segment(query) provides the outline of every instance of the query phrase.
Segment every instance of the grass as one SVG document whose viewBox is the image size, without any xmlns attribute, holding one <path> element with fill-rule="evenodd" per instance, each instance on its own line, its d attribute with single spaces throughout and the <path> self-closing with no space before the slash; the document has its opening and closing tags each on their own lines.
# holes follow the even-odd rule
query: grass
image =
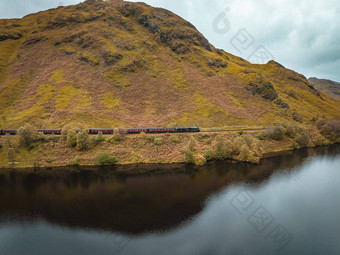
<svg viewBox="0 0 340 255">
<path fill-rule="evenodd" d="M 22 39 L 0 41 L 0 127 L 18 127 L 27 122 L 43 127 L 60 127 L 67 123 L 81 122 L 89 126 L 108 127 L 167 126 L 200 126 L 209 131 L 224 131 L 233 129 L 232 125 L 239 126 L 273 126 L 278 122 L 293 122 L 293 112 L 297 112 L 303 119 L 302 125 L 309 125 L 313 116 L 325 114 L 327 118 L 340 117 L 338 102 L 327 97 L 320 98 L 309 89 L 302 77 L 290 70 L 281 68 L 272 62 L 265 65 L 253 65 L 231 54 L 216 49 L 212 46 L 209 50 L 202 35 L 185 21 L 174 14 L 170 15 L 161 9 L 155 9 L 142 3 L 131 3 L 128 8 L 123 2 L 103 1 L 105 8 L 98 8 L 95 1 L 87 1 L 78 5 L 50 10 L 27 16 L 21 19 L 0 21 L 1 34 L 22 34 Z M 272 102 L 251 94 L 245 88 L 249 82 L 261 79 L 272 83 L 280 98 L 289 105 L 289 109 L 283 110 Z M 145 14 L 149 14 L 151 20 L 168 38 L 166 43 L 161 41 L 159 32 L 150 32 L 149 28 L 139 23 L 138 19 Z M 226 63 L 226 67 L 209 65 L 209 59 Z M 129 15 L 122 16 L 115 4 L 120 5 Z M 42 38 L 44 39 L 27 45 L 28 39 Z M 114 61 L 107 64 L 106 56 L 113 56 Z M 162 22 L 153 16 L 154 12 L 164 20 Z M 21 27 L 12 26 L 15 22 Z"/>
</svg>

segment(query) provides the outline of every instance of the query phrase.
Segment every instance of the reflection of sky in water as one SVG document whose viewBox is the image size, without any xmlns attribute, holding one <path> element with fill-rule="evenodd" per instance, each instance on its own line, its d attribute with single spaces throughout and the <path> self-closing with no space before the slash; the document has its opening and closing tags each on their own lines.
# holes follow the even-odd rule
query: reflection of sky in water
<svg viewBox="0 0 340 255">
<path fill-rule="evenodd" d="M 230 186 L 210 198 L 202 212 L 189 221 L 168 232 L 160 233 L 151 233 L 130 237 L 123 237 L 117 234 L 56 226 L 43 221 L 6 223 L 0 225 L 0 248 L 1 254 L 143 254 L 259 254 L 340 254 L 339 238 L 340 234 L 340 156 L 336 157 L 317 157 L 309 161 L 294 171 L 276 173 L 264 183 L 257 185 L 248 185 Z M 252 220 L 251 216 L 261 205 L 271 218 L 269 225 L 260 233 L 250 224 Z M 275 250 L 278 246 L 269 235 L 279 224 L 288 231 L 292 238 L 284 248 L 279 252 Z M 231 202 L 234 197 L 245 191 L 252 197 L 253 203 L 246 209 L 239 212 L 233 207 Z M 241 199 L 241 204 L 245 209 L 248 205 Z M 117 252 L 121 247 L 122 253 Z"/>
</svg>

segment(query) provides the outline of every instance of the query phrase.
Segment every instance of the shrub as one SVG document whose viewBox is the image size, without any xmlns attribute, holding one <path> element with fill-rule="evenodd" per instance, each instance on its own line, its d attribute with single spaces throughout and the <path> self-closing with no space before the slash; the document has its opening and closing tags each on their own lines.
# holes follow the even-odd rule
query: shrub
<svg viewBox="0 0 340 255">
<path fill-rule="evenodd" d="M 293 142 L 292 144 L 292 148 L 295 150 L 299 148 L 299 146 L 297 142 Z"/>
<path fill-rule="evenodd" d="M 331 141 L 335 142 L 340 136 L 340 121 L 338 120 L 332 120 L 332 121 L 328 123 L 323 125 L 320 129 L 320 133 Z"/>
<path fill-rule="evenodd" d="M 242 137 L 237 137 L 233 140 L 232 145 L 232 152 L 234 155 L 238 155 L 240 153 L 240 149 L 245 143 L 244 139 L 240 138 Z"/>
<path fill-rule="evenodd" d="M 290 124 L 286 124 L 286 128 L 285 135 L 290 138 L 295 138 L 298 131 L 299 131 L 299 127 L 296 125 Z"/>
<path fill-rule="evenodd" d="M 271 135 L 271 139 L 279 141 L 284 139 L 285 133 L 286 131 L 284 127 L 279 124 L 278 123 L 274 129 L 273 133 Z"/>
<path fill-rule="evenodd" d="M 206 159 L 208 161 L 213 159 L 213 151 L 210 149 L 206 151 L 204 155 L 204 156 Z"/>
<path fill-rule="evenodd" d="M 124 135 L 123 135 L 119 132 L 114 132 L 114 134 L 110 137 L 108 141 L 113 144 L 117 144 L 118 142 L 123 140 L 124 139 Z"/>
<path fill-rule="evenodd" d="M 308 147 L 310 141 L 310 137 L 309 137 L 308 133 L 307 133 L 303 131 L 300 135 L 296 141 L 301 148 L 306 147 Z"/>
<path fill-rule="evenodd" d="M 263 132 L 262 132 L 258 134 L 257 133 L 256 138 L 259 140 L 264 140 L 265 138 L 265 136 Z"/>
<path fill-rule="evenodd" d="M 145 132 L 141 132 L 140 135 L 141 138 L 143 139 L 147 139 L 147 134 Z"/>
<path fill-rule="evenodd" d="M 37 136 L 37 132 L 35 128 L 31 125 L 27 123 L 22 127 L 20 127 L 18 131 L 19 141 L 20 145 L 21 145 L 27 148 L 31 148 L 32 144 L 36 141 Z"/>
<path fill-rule="evenodd" d="M 105 142 L 105 137 L 104 139 L 103 134 L 102 132 L 98 132 L 98 135 L 92 137 L 92 143 L 95 145 L 97 145 L 103 142 L 104 140 Z"/>
<path fill-rule="evenodd" d="M 303 118 L 299 113 L 295 112 L 293 112 L 292 115 L 292 119 L 300 123 L 304 122 L 303 121 Z"/>
<path fill-rule="evenodd" d="M 180 139 L 178 135 L 172 135 L 170 138 L 170 140 L 174 143 L 180 143 Z"/>
<path fill-rule="evenodd" d="M 262 155 L 263 150 L 262 149 L 262 144 L 258 141 L 256 141 L 254 140 L 250 147 L 251 153 L 252 151 L 253 156 L 261 157 Z"/>
<path fill-rule="evenodd" d="M 248 134 L 244 136 L 243 137 L 244 140 L 248 146 L 249 148 L 251 145 L 254 141 L 254 137 L 252 135 Z"/>
<path fill-rule="evenodd" d="M 244 133 L 244 131 L 243 130 L 239 130 L 238 133 L 239 135 L 243 135 Z"/>
<path fill-rule="evenodd" d="M 320 130 L 326 123 L 327 125 L 327 120 L 324 118 L 322 119 L 318 121 L 317 120 L 316 127 Z"/>
<path fill-rule="evenodd" d="M 43 142 L 49 141 L 48 140 L 47 136 L 43 133 L 42 132 L 38 132 L 36 137 L 36 141 Z"/>
<path fill-rule="evenodd" d="M 116 157 L 103 152 L 98 154 L 97 153 L 96 160 L 95 158 L 97 164 L 102 165 L 112 165 L 116 163 L 118 161 Z"/>
<path fill-rule="evenodd" d="M 75 130 L 71 129 L 69 129 L 67 133 L 67 143 L 69 147 L 75 147 L 77 144 L 77 135 Z"/>
<path fill-rule="evenodd" d="M 3 144 L 2 144 L 5 149 L 7 148 L 7 149 L 11 147 L 16 147 L 15 144 L 15 137 L 10 135 L 11 134 L 6 134 L 3 140 Z"/>
<path fill-rule="evenodd" d="M 71 124 L 67 124 L 62 127 L 61 136 L 64 141 L 67 141 L 68 133 L 69 130 L 73 129 L 73 126 Z"/>
<path fill-rule="evenodd" d="M 16 154 L 14 149 L 12 148 L 8 148 L 7 153 L 7 157 L 9 162 L 14 162 L 16 157 Z"/>
<path fill-rule="evenodd" d="M 195 163 L 194 156 L 192 151 L 188 149 L 185 149 L 185 163 L 189 164 L 193 164 Z"/>
<path fill-rule="evenodd" d="M 39 168 L 40 166 L 40 162 L 36 160 L 34 160 L 33 163 L 33 167 L 35 168 Z"/>
<path fill-rule="evenodd" d="M 75 166 L 79 166 L 80 162 L 81 161 L 79 157 L 75 157 L 71 162 L 71 164 L 69 165 Z"/>
<path fill-rule="evenodd" d="M 213 158 L 219 159 L 221 160 L 227 158 L 228 158 L 231 156 L 232 152 L 233 151 L 231 142 L 229 140 L 225 140 L 222 136 L 218 136 L 216 137 L 217 143 L 214 145 L 213 150 Z"/>
<path fill-rule="evenodd" d="M 253 157 L 253 155 L 249 148 L 245 143 L 240 149 L 239 159 L 245 161 L 251 161 Z"/>
<path fill-rule="evenodd" d="M 88 135 L 87 131 L 83 130 L 81 130 L 77 135 L 77 144 L 76 149 L 79 151 L 86 150 L 88 148 L 89 142 Z"/>
<path fill-rule="evenodd" d="M 163 143 L 163 139 L 161 138 L 155 137 L 154 140 L 154 145 L 159 146 L 161 146 Z"/>
<path fill-rule="evenodd" d="M 192 136 L 191 135 L 189 141 L 188 145 L 188 149 L 192 151 L 194 151 L 195 150 L 196 142 L 195 138 Z"/>
</svg>

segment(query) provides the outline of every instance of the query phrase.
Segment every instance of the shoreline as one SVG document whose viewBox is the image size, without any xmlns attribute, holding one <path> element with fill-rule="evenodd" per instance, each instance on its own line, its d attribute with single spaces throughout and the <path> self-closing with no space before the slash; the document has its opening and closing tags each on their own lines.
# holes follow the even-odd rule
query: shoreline
<svg viewBox="0 0 340 255">
<path fill-rule="evenodd" d="M 177 164 L 192 163 L 196 165 L 205 165 L 208 161 L 225 160 L 235 163 L 241 162 L 259 164 L 262 159 L 273 157 L 285 153 L 294 151 L 295 139 L 285 137 L 279 141 L 260 137 L 263 132 L 253 131 L 241 131 L 205 132 L 194 134 L 167 134 L 149 135 L 143 134 L 126 136 L 113 141 L 113 136 L 104 136 L 104 140 L 100 144 L 94 145 L 84 151 L 78 151 L 73 148 L 69 148 L 65 142 L 59 137 L 48 137 L 49 140 L 35 145 L 32 149 L 28 150 L 19 147 L 16 149 L 15 162 L 20 162 L 9 166 L 4 147 L 0 149 L 0 168 L 5 169 L 46 168 L 76 166 L 83 167 L 98 167 L 105 164 L 99 164 L 96 160 L 96 156 L 103 152 L 117 157 L 117 162 L 108 165 L 122 166 L 141 165 L 172 165 Z M 310 138 L 307 148 L 331 145 L 340 142 L 338 141 L 332 142 L 324 138 L 316 127 L 309 127 L 304 128 Z M 231 154 L 215 155 L 208 155 L 209 152 L 214 154 L 223 153 L 227 153 L 229 146 L 231 151 L 236 149 L 240 150 L 238 155 Z"/>
</svg>

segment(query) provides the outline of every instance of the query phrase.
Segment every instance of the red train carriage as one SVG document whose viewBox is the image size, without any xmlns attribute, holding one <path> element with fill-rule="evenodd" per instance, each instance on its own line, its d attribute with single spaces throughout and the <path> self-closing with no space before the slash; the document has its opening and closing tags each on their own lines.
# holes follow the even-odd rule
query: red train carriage
<svg viewBox="0 0 340 255">
<path fill-rule="evenodd" d="M 142 132 L 147 133 L 149 133 L 149 129 L 147 128 L 128 128 L 130 129 L 125 129 L 125 132 L 127 134 L 138 134 Z M 121 129 L 121 132 L 124 131 L 124 129 Z"/>
<path fill-rule="evenodd" d="M 0 131 L 0 135 L 7 135 L 5 134 L 16 135 L 17 134 L 17 130 L 15 129 L 1 129 Z"/>
<path fill-rule="evenodd" d="M 39 129 L 36 131 L 41 132 L 46 135 L 61 135 L 61 129 Z"/>
<path fill-rule="evenodd" d="M 150 128 L 149 131 L 149 133 L 176 133 L 176 128 Z"/>
<path fill-rule="evenodd" d="M 113 134 L 114 133 L 114 129 L 104 129 L 92 128 L 90 129 L 89 130 L 89 134 L 94 135 L 99 134 L 97 133 L 102 132 L 102 134 L 107 135 Z"/>
</svg>

